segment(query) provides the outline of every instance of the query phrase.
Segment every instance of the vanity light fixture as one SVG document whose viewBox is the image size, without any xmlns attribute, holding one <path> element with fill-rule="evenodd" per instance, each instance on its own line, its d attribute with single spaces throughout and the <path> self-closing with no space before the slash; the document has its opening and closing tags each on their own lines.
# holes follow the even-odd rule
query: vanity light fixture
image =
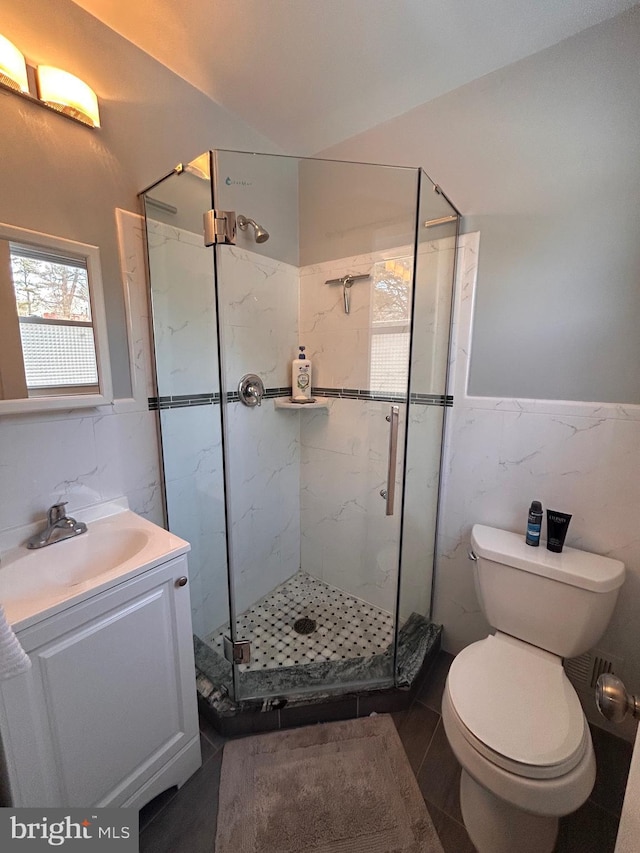
<svg viewBox="0 0 640 853">
<path fill-rule="evenodd" d="M 38 66 L 37 70 L 39 97 L 41 102 L 55 110 L 71 117 L 92 127 L 100 127 L 100 121 L 97 97 L 94 91 L 85 83 L 75 76 L 61 69 L 50 66 Z"/>
<path fill-rule="evenodd" d="M 24 57 L 17 47 L 5 37 L 0 34 L 0 83 L 13 90 L 24 93 L 28 93 L 29 89 L 26 62 Z"/>
<path fill-rule="evenodd" d="M 0 34 L 0 88 L 7 89 L 32 102 L 53 110 L 93 128 L 100 128 L 100 120 L 97 96 L 89 86 L 77 77 L 61 69 L 45 65 L 35 68 L 26 61 L 24 56 L 16 46 L 4 36 Z"/>
</svg>

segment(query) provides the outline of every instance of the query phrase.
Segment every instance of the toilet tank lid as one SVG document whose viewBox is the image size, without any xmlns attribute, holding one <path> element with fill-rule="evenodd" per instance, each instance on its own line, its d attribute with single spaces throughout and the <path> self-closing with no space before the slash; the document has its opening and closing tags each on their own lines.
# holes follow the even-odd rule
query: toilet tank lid
<svg viewBox="0 0 640 853">
<path fill-rule="evenodd" d="M 487 559 L 594 592 L 603 593 L 619 588 L 625 580 L 625 566 L 621 561 L 567 547 L 560 554 L 548 551 L 543 540 L 538 548 L 526 545 L 524 535 L 477 524 L 472 527 L 471 540 L 472 547 L 476 556 Z"/>
</svg>

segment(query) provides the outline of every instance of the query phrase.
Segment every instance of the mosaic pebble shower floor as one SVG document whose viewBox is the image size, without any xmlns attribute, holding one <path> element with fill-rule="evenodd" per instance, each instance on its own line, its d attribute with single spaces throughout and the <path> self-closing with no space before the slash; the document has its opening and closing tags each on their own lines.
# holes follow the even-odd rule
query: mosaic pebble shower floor
<svg viewBox="0 0 640 853">
<path fill-rule="evenodd" d="M 392 642 L 394 628 L 392 615 L 343 592 L 304 572 L 300 571 L 237 617 L 238 629 L 236 638 L 251 641 L 251 662 L 239 666 L 241 672 L 294 666 L 311 662 L 347 660 L 383 654 Z M 223 656 L 223 635 L 229 635 L 229 625 L 225 624 L 206 639 L 214 650 Z M 310 634 L 299 634 L 294 629 L 294 622 L 304 617 L 316 620 L 316 629 Z"/>
</svg>

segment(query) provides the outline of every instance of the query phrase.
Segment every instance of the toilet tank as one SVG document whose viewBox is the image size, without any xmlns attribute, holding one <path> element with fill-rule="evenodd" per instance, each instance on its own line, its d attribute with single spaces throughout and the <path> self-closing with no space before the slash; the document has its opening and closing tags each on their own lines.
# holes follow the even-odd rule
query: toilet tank
<svg viewBox="0 0 640 853">
<path fill-rule="evenodd" d="M 575 657 L 593 647 L 604 632 L 611 617 L 625 574 L 624 564 L 616 560 L 566 547 L 558 554 L 547 550 L 543 541 L 538 548 L 526 545 L 523 535 L 481 525 L 473 525 L 471 539 L 475 587 L 483 611 L 490 624 L 498 630 L 563 657 Z"/>
</svg>

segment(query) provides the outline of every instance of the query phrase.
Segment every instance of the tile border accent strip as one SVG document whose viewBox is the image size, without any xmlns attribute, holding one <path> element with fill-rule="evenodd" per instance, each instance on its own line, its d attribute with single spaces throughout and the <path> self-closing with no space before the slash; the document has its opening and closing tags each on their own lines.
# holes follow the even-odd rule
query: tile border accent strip
<svg viewBox="0 0 640 853">
<path fill-rule="evenodd" d="M 211 393 L 149 397 L 148 402 L 149 410 L 153 411 L 177 408 L 220 404 L 221 395 L 217 392 Z M 283 387 L 266 388 L 262 399 L 269 399 L 290 396 L 292 391 L 291 387 Z M 239 402 L 239 397 L 237 391 L 229 391 L 226 395 L 227 402 Z"/>
<path fill-rule="evenodd" d="M 442 395 L 426 394 L 412 393 L 410 396 L 410 402 L 419 405 L 450 407 L 453 407 L 453 395 Z"/>
<path fill-rule="evenodd" d="M 402 403 L 406 403 L 406 394 L 398 394 L 378 392 L 364 389 L 336 388 L 321 387 L 312 387 L 312 395 L 321 397 L 334 398 L 353 399 Z"/>
<path fill-rule="evenodd" d="M 150 411 L 219 404 L 221 397 L 218 392 L 154 397 L 148 397 L 148 406 Z M 378 392 L 362 389 L 315 387 L 311 390 L 313 395 L 322 397 L 398 403 L 406 403 L 406 395 Z M 410 402 L 416 405 L 443 407 L 451 407 L 453 403 L 453 396 L 449 395 L 411 393 Z M 291 387 L 282 386 L 265 389 L 263 399 L 271 399 L 291 396 Z M 226 394 L 226 402 L 239 402 L 239 397 L 237 391 L 231 391 Z"/>
<path fill-rule="evenodd" d="M 151 397 L 148 398 L 149 410 L 153 411 L 174 408 L 190 407 L 208 405 L 212 405 L 220 402 L 220 393 L 212 393 Z"/>
<path fill-rule="evenodd" d="M 362 389 L 335 388 L 321 387 L 312 387 L 313 396 L 353 399 L 399 403 L 406 403 L 406 394 L 383 393 Z M 414 393 L 410 394 L 410 402 L 417 405 L 449 407 L 453 405 L 453 396 L 449 395 L 423 394 Z"/>
</svg>

